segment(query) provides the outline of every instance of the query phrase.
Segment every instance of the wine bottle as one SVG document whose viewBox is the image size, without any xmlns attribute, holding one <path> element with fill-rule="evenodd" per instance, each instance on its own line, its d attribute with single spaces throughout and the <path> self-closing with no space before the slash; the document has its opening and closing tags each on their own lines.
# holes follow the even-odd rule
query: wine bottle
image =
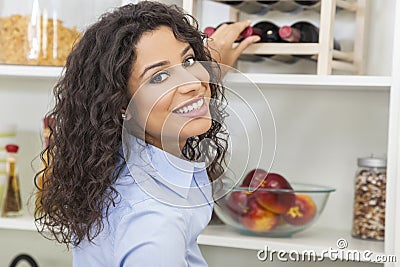
<svg viewBox="0 0 400 267">
<path fill-rule="evenodd" d="M 318 5 L 320 2 L 320 0 L 294 0 L 296 3 L 304 7 Z"/>
<path fill-rule="evenodd" d="M 279 26 L 269 21 L 260 21 L 252 26 L 253 29 L 257 29 L 257 33 L 258 32 L 261 39 L 259 42 L 264 43 L 286 43 L 286 41 L 281 38 L 279 34 Z M 270 55 L 264 55 L 256 54 L 256 56 L 269 58 L 278 61 L 288 63 L 293 63 L 297 60 L 292 56 L 290 55 L 283 55 L 285 54 L 277 55 L 272 54 Z"/>
<path fill-rule="evenodd" d="M 284 26 L 279 29 L 279 34 L 282 39 L 288 42 L 297 43 L 319 43 L 319 28 L 308 22 L 301 21 L 289 26 Z M 340 44 L 334 39 L 334 50 L 340 50 Z"/>
<path fill-rule="evenodd" d="M 271 3 L 268 5 L 270 9 L 282 11 L 280 12 L 291 12 L 295 13 L 301 10 L 301 8 L 297 3 L 292 0 L 282 0 L 280 1 L 274 1 L 274 3 Z"/>
<path fill-rule="evenodd" d="M 308 9 L 306 10 L 312 9 L 318 11 L 320 11 L 321 4 L 321 0 L 295 0 L 296 3 L 303 9 Z"/>
<path fill-rule="evenodd" d="M 270 2 L 268 1 L 218 1 L 220 2 L 231 6 L 243 12 L 250 14 L 256 14 L 261 15 L 267 13 L 269 9 L 268 6 L 261 3 L 259 2 Z"/>
<path fill-rule="evenodd" d="M 279 27 L 273 23 L 269 21 L 262 21 L 257 23 L 252 26 L 253 32 L 261 37 L 261 38 L 260 42 L 264 43 L 275 42 L 284 42 L 284 41 L 279 35 Z"/>
<path fill-rule="evenodd" d="M 279 35 L 279 27 L 273 23 L 269 21 L 261 21 L 252 26 L 247 27 L 240 33 L 239 38 L 235 42 L 239 42 L 247 37 L 254 35 L 256 35 L 260 36 L 261 40 L 259 42 L 263 43 L 274 42 L 285 42 Z M 215 31 L 217 29 L 222 25 L 225 24 L 230 24 L 234 22 L 226 22 L 221 24 L 214 28 L 215 27 L 206 27 L 204 31 L 204 32 L 207 36 L 211 36 Z"/>
<path fill-rule="evenodd" d="M 257 28 L 253 28 L 255 27 L 248 26 L 241 32 L 236 42 L 240 42 L 241 41 L 247 37 L 254 35 L 257 35 L 261 37 L 262 33 L 260 32 L 262 31 Z M 216 27 L 209 26 L 204 29 L 204 33 L 209 37 L 221 26 L 225 24 L 231 24 L 235 22 L 225 22 L 220 24 Z"/>
<path fill-rule="evenodd" d="M 242 31 L 239 37 L 235 42 L 239 42 L 245 38 L 253 35 L 257 35 L 261 37 L 259 43 L 282 43 L 287 42 L 280 37 L 279 32 L 280 27 L 272 22 L 268 21 L 261 21 L 251 26 L 247 27 L 246 29 Z M 242 54 L 239 59 L 247 61 L 260 61 L 261 57 L 265 57 L 273 59 L 279 61 L 287 63 L 292 63 L 296 60 L 293 56 L 289 55 L 262 55 L 258 54 L 252 55 L 246 54 Z M 217 28 L 226 23 L 222 23 L 216 27 L 205 27 L 204 33 L 209 37 Z M 226 22 L 228 25 L 234 22 Z"/>
</svg>

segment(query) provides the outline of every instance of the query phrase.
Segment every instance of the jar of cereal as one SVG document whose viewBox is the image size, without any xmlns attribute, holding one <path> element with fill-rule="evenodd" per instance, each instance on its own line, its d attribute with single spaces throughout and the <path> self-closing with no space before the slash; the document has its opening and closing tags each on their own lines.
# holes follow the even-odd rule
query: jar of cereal
<svg viewBox="0 0 400 267">
<path fill-rule="evenodd" d="M 385 230 L 385 213 L 386 191 L 386 159 L 374 157 L 368 157 L 364 158 L 358 158 L 358 168 L 355 179 L 355 190 L 353 216 L 352 236 L 363 239 L 384 240 Z"/>
<path fill-rule="evenodd" d="M 0 64 L 34 65 L 61 66 L 65 65 L 66 59 L 74 44 L 78 42 L 86 26 L 96 21 L 99 15 L 111 8 L 118 6 L 122 2 L 119 0 L 86 0 L 84 1 L 72 0 L 67 1 L 63 0 L 2 0 L 0 3 Z"/>
</svg>

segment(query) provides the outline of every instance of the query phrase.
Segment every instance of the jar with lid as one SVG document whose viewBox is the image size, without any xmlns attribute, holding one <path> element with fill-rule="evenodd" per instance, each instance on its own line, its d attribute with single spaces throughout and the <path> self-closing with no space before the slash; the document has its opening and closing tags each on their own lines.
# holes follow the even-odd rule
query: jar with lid
<svg viewBox="0 0 400 267">
<path fill-rule="evenodd" d="M 386 192 L 386 159 L 374 157 L 366 157 L 364 158 L 358 158 L 358 168 L 355 179 L 355 190 L 353 216 L 353 222 L 352 233 L 353 237 L 364 239 L 379 240 L 384 240 L 385 230 L 385 214 Z"/>
<path fill-rule="evenodd" d="M 65 65 L 66 59 L 73 46 L 80 38 L 86 26 L 96 21 L 100 15 L 109 9 L 120 5 L 121 0 L 87 0 L 83 1 L 73 0 L 66 1 L 62 0 L 2 0 L 0 3 L 0 64 L 36 65 L 57 66 L 61 66 Z"/>
</svg>

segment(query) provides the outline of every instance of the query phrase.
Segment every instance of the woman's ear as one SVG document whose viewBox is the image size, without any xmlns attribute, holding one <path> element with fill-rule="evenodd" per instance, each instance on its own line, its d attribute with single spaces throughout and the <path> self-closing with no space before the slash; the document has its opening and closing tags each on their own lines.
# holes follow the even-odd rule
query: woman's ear
<svg viewBox="0 0 400 267">
<path fill-rule="evenodd" d="M 121 113 L 122 119 L 126 120 L 125 119 L 127 118 L 126 109 L 124 108 L 121 109 Z"/>
<path fill-rule="evenodd" d="M 121 111 L 121 116 L 123 120 L 129 120 L 131 119 L 131 115 L 129 113 L 126 108 L 122 108 Z"/>
</svg>

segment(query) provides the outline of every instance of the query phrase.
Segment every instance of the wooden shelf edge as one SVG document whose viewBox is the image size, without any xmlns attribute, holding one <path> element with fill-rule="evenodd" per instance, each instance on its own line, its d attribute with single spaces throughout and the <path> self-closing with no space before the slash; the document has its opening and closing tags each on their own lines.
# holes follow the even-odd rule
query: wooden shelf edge
<svg viewBox="0 0 400 267">
<path fill-rule="evenodd" d="M 347 249 L 357 251 L 364 251 L 369 250 L 375 255 L 384 255 L 384 242 L 370 241 L 355 239 L 351 237 L 348 230 L 341 230 L 315 227 L 296 234 L 289 238 L 273 238 L 243 235 L 234 230 L 230 227 L 226 225 L 208 225 L 204 231 L 198 236 L 198 245 L 204 245 L 253 250 L 260 250 L 266 248 L 277 251 L 282 250 L 287 252 L 295 250 L 301 253 L 312 250 L 316 253 L 317 256 L 321 256 L 325 250 L 330 248 L 334 249 L 338 249 L 337 244 L 337 239 L 345 239 L 348 243 Z M 26 215 L 22 217 L 8 218 L 0 218 L 0 230 L 18 230 L 35 231 L 37 230 L 34 223 L 33 217 Z"/>
<path fill-rule="evenodd" d="M 309 55 L 318 54 L 320 49 L 318 43 L 256 43 L 251 45 L 243 51 L 243 54 L 256 54 L 265 55 L 269 54 L 270 55 L 286 54 L 301 55 Z M 234 44 L 234 47 L 238 45 Z"/>
<path fill-rule="evenodd" d="M 11 65 L 0 65 L 0 76 L 18 77 L 35 78 L 58 78 L 62 74 L 63 68 L 61 67 L 36 66 Z"/>
<path fill-rule="evenodd" d="M 34 221 L 33 217 L 31 217 L 27 215 L 20 217 L 13 217 L 7 218 L 1 217 L 0 220 L 0 230 L 20 230 L 35 231 L 37 230 Z"/>
<path fill-rule="evenodd" d="M 367 90 L 371 88 L 379 88 L 384 90 L 388 90 L 393 82 L 390 76 L 373 76 L 351 75 L 322 75 L 286 74 L 275 74 L 253 73 L 246 73 L 238 74 L 229 74 L 224 80 L 230 83 L 246 83 L 253 82 L 262 85 L 290 85 L 294 87 L 307 85 L 308 86 L 321 86 L 344 87 L 353 87 Z"/>
<path fill-rule="evenodd" d="M 340 250 L 337 246 L 337 239 L 344 239 L 349 243 L 346 249 L 354 251 L 371 251 L 375 256 L 380 255 L 384 255 L 384 242 L 370 241 L 361 240 L 352 238 L 348 230 L 342 230 L 319 228 L 312 228 L 296 234 L 288 238 L 273 238 L 243 235 L 237 232 L 230 227 L 225 225 L 209 225 L 198 238 L 198 243 L 201 245 L 216 246 L 243 249 L 256 250 L 261 250 L 267 247 L 269 251 L 285 251 L 287 252 L 295 250 L 301 254 L 311 250 L 315 251 L 317 256 L 322 256 L 325 250 L 334 249 Z"/>
</svg>

